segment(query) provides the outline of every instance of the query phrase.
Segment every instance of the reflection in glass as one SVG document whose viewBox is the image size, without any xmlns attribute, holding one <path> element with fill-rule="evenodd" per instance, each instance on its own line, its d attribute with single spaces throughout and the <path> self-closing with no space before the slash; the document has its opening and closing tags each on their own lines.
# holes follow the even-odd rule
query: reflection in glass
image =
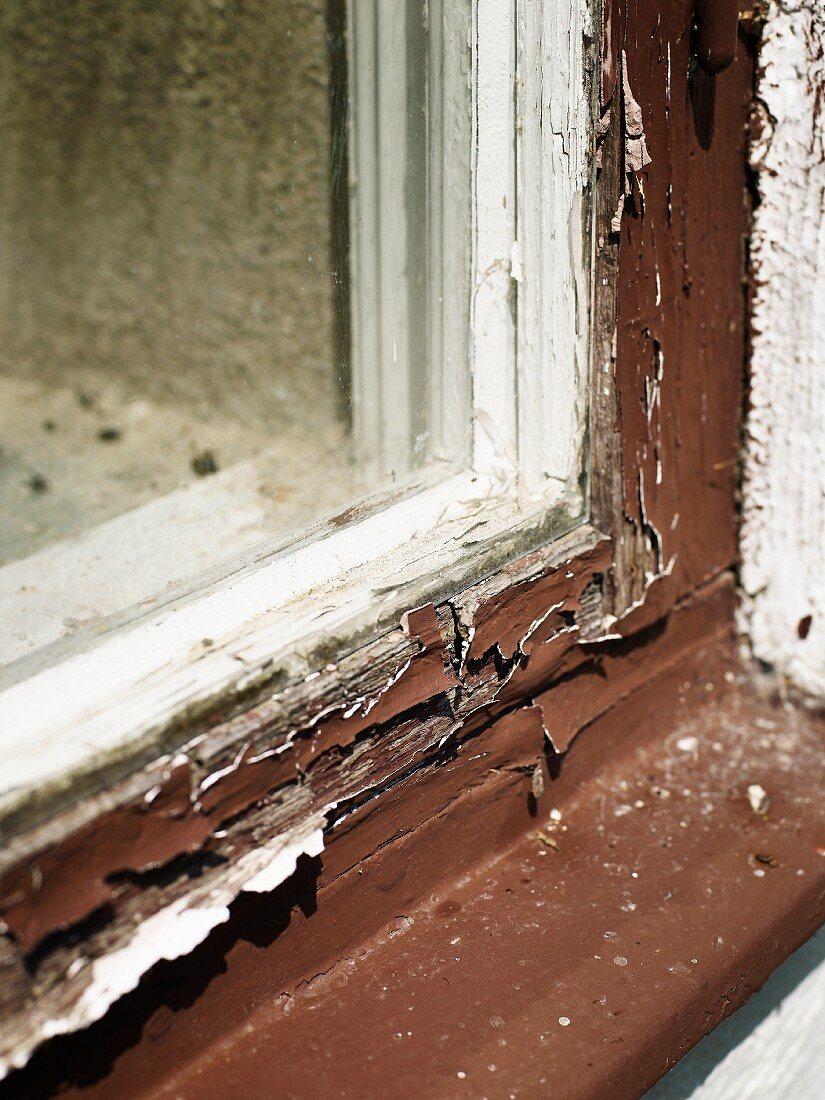
<svg viewBox="0 0 825 1100">
<path fill-rule="evenodd" d="M 440 16 L 427 0 L 96 0 L 6 0 L 0 16 L 0 661 L 7 662 L 141 602 L 152 606 L 253 545 L 280 540 L 378 490 L 399 488 L 438 463 L 463 459 L 465 435 L 454 427 L 465 411 L 466 244 L 469 100 L 462 15 Z M 453 388 L 452 413 L 443 414 L 444 372 Z"/>
</svg>

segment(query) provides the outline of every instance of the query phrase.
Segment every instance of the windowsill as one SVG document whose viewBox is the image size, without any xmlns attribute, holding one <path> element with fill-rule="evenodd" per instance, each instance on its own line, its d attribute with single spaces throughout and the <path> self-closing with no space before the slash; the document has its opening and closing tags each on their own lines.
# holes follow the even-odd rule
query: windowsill
<svg viewBox="0 0 825 1100">
<path fill-rule="evenodd" d="M 251 550 L 228 577 L 207 578 L 194 598 L 171 599 L 91 641 L 87 648 L 57 653 L 59 658 L 14 683 L 11 666 L 0 694 L 0 746 L 5 762 L 0 788 L 0 817 L 26 815 L 27 803 L 38 803 L 27 824 L 45 811 L 52 789 L 62 798 L 76 799 L 100 768 L 121 775 L 170 747 L 168 730 L 178 728 L 184 714 L 189 737 L 197 730 L 199 716 L 227 710 L 264 683 L 280 685 L 314 675 L 333 656 L 342 656 L 366 635 L 396 625 L 403 611 L 466 585 L 471 578 L 500 567 L 519 550 L 576 526 L 569 501 L 520 500 L 512 485 L 467 470 L 395 501 L 389 509 L 367 504 L 312 529 L 300 545 L 258 554 Z M 585 524 L 577 544 L 598 537 Z"/>
<path fill-rule="evenodd" d="M 192 959 L 167 964 L 152 983 L 126 999 L 115 1019 L 34 1058 L 32 1074 L 76 1064 L 88 1075 L 103 1074 L 110 1095 L 132 1096 L 135 1082 L 155 1096 L 191 1095 L 205 1079 L 215 1091 L 260 1094 L 274 1078 L 285 1094 L 463 1096 L 502 1091 L 535 1096 L 551 1085 L 558 1097 L 639 1096 L 713 1026 L 739 1006 L 822 921 L 823 876 L 818 793 L 822 789 L 821 720 L 808 712 L 759 701 L 731 651 L 728 628 L 721 623 L 701 647 L 681 651 L 661 637 L 647 650 L 647 684 L 610 708 L 579 735 L 540 800 L 536 818 L 527 815 L 532 727 L 512 711 L 456 753 L 417 771 L 386 801 L 368 802 L 336 829 L 321 860 L 309 860 L 279 894 L 235 908 L 229 924 Z M 763 785 L 771 802 L 764 816 L 752 810 L 746 792 L 752 782 Z M 261 905 L 272 933 L 260 939 Z M 134 1024 L 125 1046 L 119 1019 Z M 649 666 L 664 661 L 670 670 L 655 676 Z"/>
</svg>

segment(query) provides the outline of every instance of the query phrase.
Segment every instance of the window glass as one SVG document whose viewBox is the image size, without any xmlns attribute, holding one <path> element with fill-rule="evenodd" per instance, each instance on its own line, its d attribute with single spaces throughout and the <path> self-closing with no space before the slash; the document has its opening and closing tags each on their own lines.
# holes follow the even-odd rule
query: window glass
<svg viewBox="0 0 825 1100">
<path fill-rule="evenodd" d="M 0 11 L 0 663 L 16 662 L 67 637 L 83 635 L 192 589 L 252 548 L 282 544 L 369 494 L 411 486 L 460 466 L 466 457 L 470 110 L 466 13 L 444 15 L 432 0 L 6 0 Z"/>
</svg>

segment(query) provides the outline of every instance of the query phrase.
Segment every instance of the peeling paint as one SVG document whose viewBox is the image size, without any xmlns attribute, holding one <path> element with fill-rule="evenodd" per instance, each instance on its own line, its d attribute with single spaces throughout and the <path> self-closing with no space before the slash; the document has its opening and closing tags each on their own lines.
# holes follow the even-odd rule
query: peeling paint
<svg viewBox="0 0 825 1100">
<path fill-rule="evenodd" d="M 204 940 L 215 927 L 230 919 L 230 905 L 239 892 L 270 893 L 293 874 L 300 856 L 317 857 L 324 848 L 323 828 L 313 824 L 336 807 L 330 803 L 321 815 L 315 814 L 296 836 L 278 837 L 269 844 L 240 860 L 233 874 L 235 885 L 220 891 L 213 890 L 196 900 L 186 895 L 138 923 L 124 945 L 92 961 L 85 972 L 82 992 L 69 1012 L 57 1019 L 33 1013 L 33 1027 L 26 1040 L 0 1062 L 0 1079 L 25 1064 L 32 1049 L 43 1041 L 87 1027 L 101 1018 L 116 1001 L 136 987 L 145 973 L 162 960 L 172 960 L 188 954 Z M 73 977 L 83 969 L 75 968 Z"/>
<path fill-rule="evenodd" d="M 284 847 L 275 857 L 269 865 L 244 882 L 242 888 L 244 892 L 261 893 L 269 893 L 282 883 L 295 871 L 298 859 L 302 855 L 313 857 L 319 856 L 324 849 L 324 837 L 323 830 L 319 828 L 312 832 L 304 839 Z M 328 809 L 333 809 L 332 804 Z"/>
<path fill-rule="evenodd" d="M 148 865 L 141 837 L 132 849 L 118 830 L 162 806 L 163 782 L 156 769 L 122 795 L 118 785 L 101 804 L 97 824 L 117 851 L 94 880 L 113 909 L 102 930 L 75 928 L 77 941 L 57 935 L 38 961 L 38 992 L 22 1011 L 33 1019 L 68 1020 L 83 1002 L 97 963 L 128 949 L 137 928 L 161 914 L 191 911 L 190 934 L 246 890 L 269 887 L 295 867 L 300 852 L 315 854 L 328 833 L 346 834 L 394 808 L 407 782 L 419 793 L 414 810 L 432 816 L 457 799 L 466 801 L 492 777 L 520 800 L 547 798 L 547 745 L 556 764 L 588 725 L 648 681 L 654 668 L 675 667 L 698 646 L 727 629 L 732 609 L 731 582 L 723 572 L 733 561 L 733 473 L 711 473 L 719 456 L 712 447 L 735 448 L 738 390 L 726 375 L 713 390 L 721 362 L 741 362 L 741 335 L 730 299 L 711 278 L 719 259 L 699 254 L 707 219 L 718 210 L 722 261 L 739 252 L 741 196 L 738 137 L 706 150 L 672 135 L 687 133 L 687 44 L 671 28 L 666 44 L 658 43 L 661 70 L 646 55 L 648 32 L 612 39 L 629 43 L 621 68 L 631 116 L 624 135 L 626 163 L 644 161 L 649 133 L 663 171 L 648 180 L 645 220 L 627 217 L 622 236 L 622 297 L 607 379 L 616 384 L 618 408 L 608 430 L 619 433 L 617 525 L 609 539 L 591 531 L 527 556 L 440 605 L 412 609 L 392 636 L 365 648 L 353 676 L 343 675 L 347 659 L 311 678 L 312 691 L 290 710 L 289 693 L 272 693 L 240 715 L 219 716 L 186 750 L 189 773 L 174 826 L 184 838 L 157 865 L 164 874 L 136 880 L 134 870 L 112 893 L 109 870 Z M 83 879 L 82 853 L 71 849 L 72 835 L 51 833 L 23 866 L 32 898 L 49 885 L 49 860 L 73 865 L 64 882 Z M 18 1002 L 0 1031 L 5 1057 L 23 1061 L 42 1032 L 24 1028 Z M 618 534 L 633 528 L 633 553 L 619 560 L 636 572 L 628 602 L 614 607 Z M 706 279 L 710 305 L 690 296 L 691 279 Z M 65 894 L 57 922 L 41 921 L 40 935 L 66 925 Z M 666 89 L 658 102 L 650 87 L 657 70 Z M 720 101 L 729 132 L 740 115 Z M 207 835 L 190 850 L 190 827 Z M 99 992 L 114 988 L 100 969 Z M 362 841 L 365 865 L 373 853 L 369 839 Z M 649 246 L 652 232 L 659 232 L 659 252 Z M 700 392 L 708 419 L 700 422 Z M 19 939 L 15 959 L 27 956 Z"/>
<path fill-rule="evenodd" d="M 626 202 L 632 196 L 634 180 L 639 187 L 642 199 L 644 195 L 643 184 L 639 174 L 653 162 L 648 151 L 642 111 L 632 92 L 629 79 L 626 53 L 622 50 L 621 59 L 622 87 L 622 113 L 624 132 L 624 160 L 623 167 L 625 183 L 623 192 L 620 197 L 611 225 L 612 232 L 619 233 Z"/>
<path fill-rule="evenodd" d="M 91 980 L 70 1017 L 45 1022 L 42 1029 L 42 1038 L 51 1038 L 89 1025 L 102 1017 L 111 1005 L 122 996 L 136 987 L 142 975 L 160 960 L 172 960 L 189 953 L 204 940 L 211 930 L 228 919 L 230 910 L 225 906 L 198 909 L 189 907 L 184 898 L 178 903 L 154 915 L 138 927 L 132 940 L 123 948 L 94 961 L 91 966 Z"/>
</svg>

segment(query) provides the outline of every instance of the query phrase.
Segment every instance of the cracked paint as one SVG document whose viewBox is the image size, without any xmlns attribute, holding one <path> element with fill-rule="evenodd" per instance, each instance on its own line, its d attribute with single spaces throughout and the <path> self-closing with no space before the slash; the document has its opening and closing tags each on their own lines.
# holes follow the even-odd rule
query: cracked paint
<svg viewBox="0 0 825 1100">
<path fill-rule="evenodd" d="M 495 782 L 496 801 L 546 799 L 549 757 L 557 762 L 586 727 L 651 677 L 651 653 L 659 667 L 677 667 L 684 655 L 730 620 L 733 592 L 724 572 L 734 560 L 733 474 L 727 464 L 736 447 L 738 384 L 718 364 L 741 361 L 741 295 L 738 290 L 741 195 L 738 138 L 704 147 L 688 133 L 688 43 L 649 11 L 630 39 L 616 31 L 603 68 L 602 96 L 619 86 L 618 43 L 628 42 L 622 81 L 630 106 L 628 163 L 645 161 L 648 138 L 658 160 L 646 183 L 645 219 L 626 217 L 622 226 L 620 294 L 613 362 L 621 433 L 618 504 L 623 524 L 641 533 L 646 562 L 628 606 L 603 605 L 613 579 L 617 538 L 589 537 L 555 558 L 538 551 L 446 602 L 412 609 L 387 644 L 390 657 L 371 678 L 348 681 L 335 665 L 312 678 L 322 691 L 295 713 L 274 694 L 238 716 L 220 716 L 185 749 L 185 758 L 154 765 L 121 797 L 114 788 L 87 829 L 43 843 L 7 874 L 0 889 L 16 958 L 34 951 L 41 990 L 24 1011 L 29 1019 L 82 1021 L 73 1014 L 90 987 L 120 995 L 96 964 L 127 946 L 156 913 L 192 913 L 190 930 L 204 924 L 254 883 L 266 889 L 291 868 L 298 849 L 317 854 L 323 838 L 348 836 L 361 853 L 357 868 L 394 866 L 389 846 L 375 861 L 370 822 L 393 809 L 408 784 L 415 791 L 414 808 L 426 825 L 477 796 L 489 806 L 489 785 Z M 17 1009 L 0 1028 L 0 1045 L 9 1063 L 24 1062 L 43 1031 L 22 1029 Z M 738 134 L 739 106 L 719 97 L 716 128 Z M 112 905 L 103 930 L 81 927 L 79 914 L 99 911 L 101 904 Z M 101 838 L 101 859 L 93 866 L 85 859 L 92 837 Z M 152 956 L 142 950 L 129 955 L 131 976 Z M 731 244 L 720 251 L 700 249 L 711 227 L 713 240 Z M 398 828 L 403 835 L 425 828 L 400 816 Z M 663 243 L 653 258 L 649 235 L 655 227 Z M 749 86 L 749 72 L 740 66 L 739 91 Z M 324 866 L 337 860 L 334 844 L 324 854 Z M 58 933 L 71 926 L 76 943 Z"/>
</svg>

